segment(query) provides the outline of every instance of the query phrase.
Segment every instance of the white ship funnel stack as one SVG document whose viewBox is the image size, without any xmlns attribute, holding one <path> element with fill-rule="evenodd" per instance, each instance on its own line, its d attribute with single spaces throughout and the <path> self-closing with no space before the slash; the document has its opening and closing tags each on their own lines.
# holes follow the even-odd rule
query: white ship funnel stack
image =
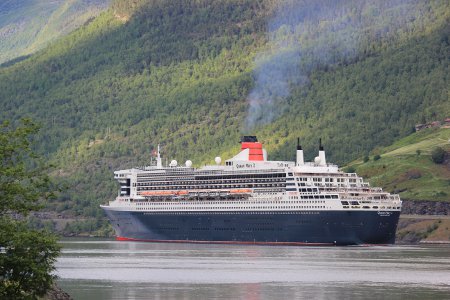
<svg viewBox="0 0 450 300">
<path fill-rule="evenodd" d="M 298 137 L 297 144 L 296 160 L 296 164 L 297 166 L 304 165 L 304 155 L 303 150 L 300 144 L 300 140 Z"/>
<path fill-rule="evenodd" d="M 268 160 L 268 155 L 266 149 L 262 149 L 263 153 L 263 160 L 266 161 Z"/>
<path fill-rule="evenodd" d="M 319 161 L 319 165 L 326 166 L 327 162 L 326 164 L 326 158 L 324 149 L 321 143 L 321 139 L 319 139 L 319 157 L 318 155 Z"/>
<path fill-rule="evenodd" d="M 160 146 L 158 143 L 157 152 L 157 167 L 158 169 L 162 169 L 163 168 L 162 165 L 162 161 L 160 153 Z"/>
</svg>

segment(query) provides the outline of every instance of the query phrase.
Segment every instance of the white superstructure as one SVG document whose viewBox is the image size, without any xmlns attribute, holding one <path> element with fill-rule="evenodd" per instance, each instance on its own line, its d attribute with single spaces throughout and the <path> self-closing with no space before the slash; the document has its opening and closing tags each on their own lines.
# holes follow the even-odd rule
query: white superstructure
<svg viewBox="0 0 450 300">
<path fill-rule="evenodd" d="M 244 137 L 240 153 L 222 163 L 220 157 L 215 159 L 216 165 L 208 166 L 197 169 L 192 167 L 192 162 L 188 160 L 184 166 L 179 166 L 175 160 L 167 167 L 163 167 L 158 146 L 156 166 L 141 167 L 113 172 L 116 179 L 120 182 L 121 188 L 116 199 L 102 208 L 111 210 L 184 213 L 204 211 L 216 213 L 247 211 L 263 212 L 278 211 L 312 214 L 322 211 L 377 211 L 382 214 L 401 210 L 401 201 L 398 195 L 392 195 L 379 188 L 373 188 L 355 173 L 344 173 L 337 166 L 326 162 L 325 152 L 321 145 L 318 155 L 313 162 L 304 162 L 303 151 L 298 144 L 296 161 L 267 161 L 267 153 L 257 141 L 255 137 Z"/>
</svg>

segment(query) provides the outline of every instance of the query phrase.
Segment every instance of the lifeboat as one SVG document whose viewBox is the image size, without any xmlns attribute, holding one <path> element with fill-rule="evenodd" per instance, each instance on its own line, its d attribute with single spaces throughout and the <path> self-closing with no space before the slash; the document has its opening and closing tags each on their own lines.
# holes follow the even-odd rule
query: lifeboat
<svg viewBox="0 0 450 300">
<path fill-rule="evenodd" d="M 183 195 L 187 195 L 188 193 L 189 192 L 184 190 L 182 191 L 145 191 L 141 192 L 141 195 L 146 196 L 168 196 Z"/>
<path fill-rule="evenodd" d="M 229 191 L 231 192 L 229 193 L 234 194 L 248 194 L 252 193 L 252 190 L 250 189 L 234 189 Z"/>
</svg>

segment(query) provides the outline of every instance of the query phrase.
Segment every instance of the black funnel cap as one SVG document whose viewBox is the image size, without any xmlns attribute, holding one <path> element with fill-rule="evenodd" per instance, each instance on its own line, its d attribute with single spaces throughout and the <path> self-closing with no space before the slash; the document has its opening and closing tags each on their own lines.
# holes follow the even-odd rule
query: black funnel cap
<svg viewBox="0 0 450 300">
<path fill-rule="evenodd" d="M 297 141 L 297 150 L 302 150 L 302 148 L 300 144 L 300 138 L 298 138 Z"/>
<path fill-rule="evenodd" d="M 255 136 L 242 136 L 240 142 L 240 143 L 247 142 L 258 142 L 257 137 Z"/>
</svg>

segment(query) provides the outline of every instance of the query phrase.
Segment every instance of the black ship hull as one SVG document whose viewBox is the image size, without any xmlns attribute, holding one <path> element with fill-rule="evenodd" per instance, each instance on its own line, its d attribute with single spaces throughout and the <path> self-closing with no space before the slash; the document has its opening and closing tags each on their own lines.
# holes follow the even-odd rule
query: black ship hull
<svg viewBox="0 0 450 300">
<path fill-rule="evenodd" d="M 393 244 L 395 240 L 395 234 L 399 218 L 400 211 L 296 211 L 258 212 L 254 211 L 242 212 L 150 212 L 119 211 L 104 208 L 116 232 L 118 240 L 127 240 L 161 242 L 235 243 L 258 244 L 315 245 L 353 245 L 376 244 Z"/>
</svg>

